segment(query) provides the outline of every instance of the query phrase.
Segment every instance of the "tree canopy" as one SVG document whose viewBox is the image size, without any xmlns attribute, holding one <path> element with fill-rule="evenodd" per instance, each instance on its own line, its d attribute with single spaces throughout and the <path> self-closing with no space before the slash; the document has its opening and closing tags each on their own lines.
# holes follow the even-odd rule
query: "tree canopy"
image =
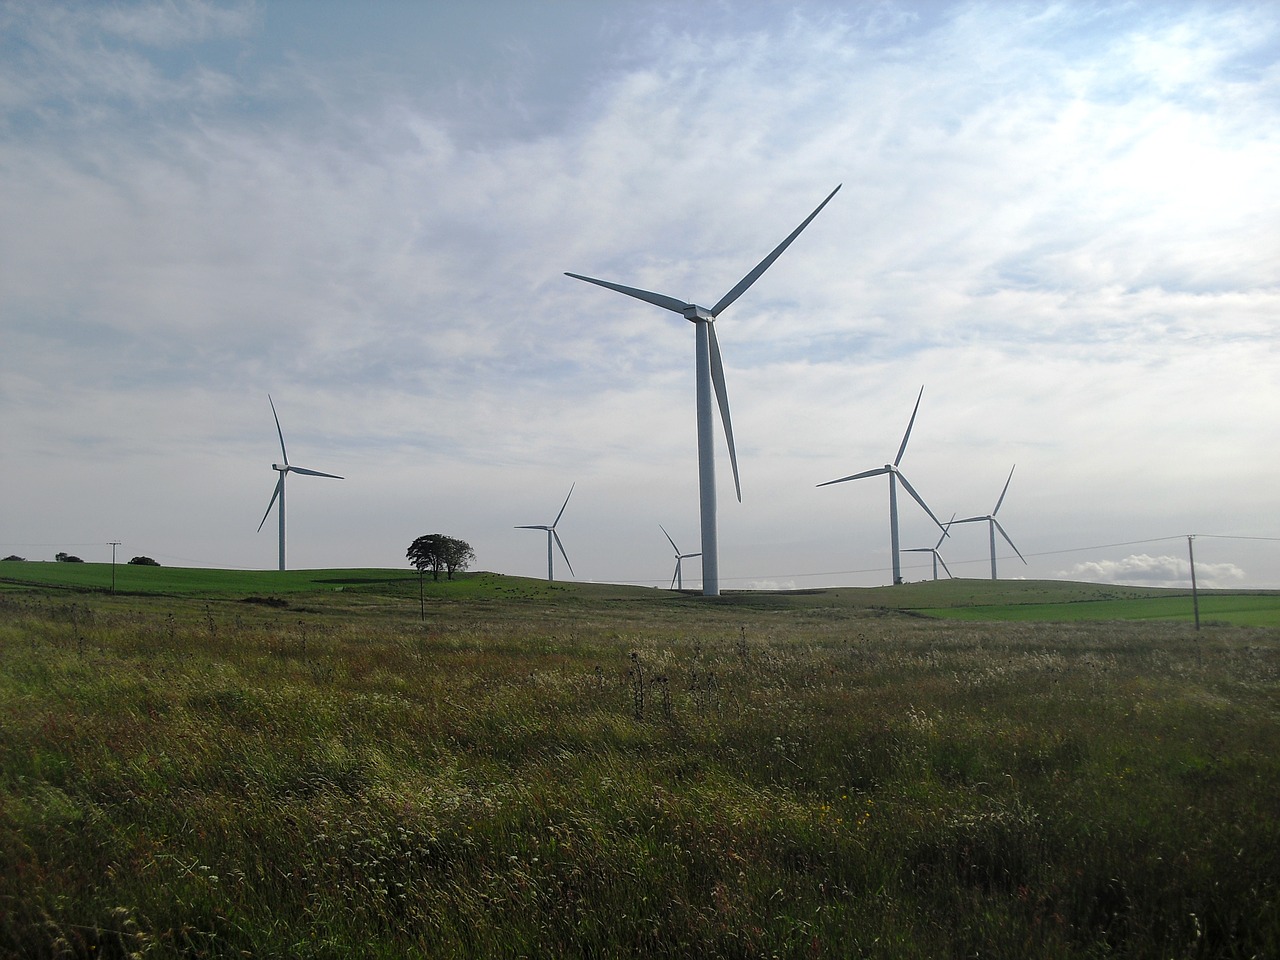
<svg viewBox="0 0 1280 960">
<path fill-rule="evenodd" d="M 409 561 L 421 574 L 429 569 L 433 574 L 433 579 L 438 580 L 441 570 L 446 571 L 448 579 L 452 579 L 454 572 L 466 570 L 475 559 L 475 553 L 467 542 L 441 534 L 431 534 L 421 536 L 414 540 L 408 549 L 406 555 Z"/>
<path fill-rule="evenodd" d="M 134 565 L 161 566 L 158 562 L 152 558 L 145 556 L 136 556 L 128 561 L 128 564 Z"/>
</svg>

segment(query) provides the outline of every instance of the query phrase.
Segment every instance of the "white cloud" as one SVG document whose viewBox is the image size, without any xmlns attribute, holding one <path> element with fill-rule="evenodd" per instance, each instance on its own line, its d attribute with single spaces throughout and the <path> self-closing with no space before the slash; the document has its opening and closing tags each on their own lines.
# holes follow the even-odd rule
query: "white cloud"
<svg viewBox="0 0 1280 960">
<path fill-rule="evenodd" d="M 1168 555 L 1151 556 L 1147 554 L 1136 554 L 1117 560 L 1102 560 L 1081 562 L 1059 573 L 1059 578 L 1097 582 L 1154 586 L 1191 586 L 1190 559 Z M 1233 563 L 1212 563 L 1196 562 L 1196 579 L 1198 586 L 1206 588 L 1224 588 L 1241 586 L 1245 579 L 1245 572 Z"/>
</svg>

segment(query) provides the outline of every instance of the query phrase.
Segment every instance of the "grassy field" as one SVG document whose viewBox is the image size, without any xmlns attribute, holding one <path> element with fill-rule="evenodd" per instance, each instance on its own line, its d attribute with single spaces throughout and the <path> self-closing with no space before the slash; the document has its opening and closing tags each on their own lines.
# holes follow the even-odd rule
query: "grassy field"
<svg viewBox="0 0 1280 960">
<path fill-rule="evenodd" d="M 113 595 L 102 591 L 102 565 L 4 564 L 0 611 L 0 953 L 7 956 L 542 957 L 1212 958 L 1280 956 L 1280 633 L 1275 628 L 1114 618 L 1105 604 L 1156 604 L 1151 592 L 1073 584 L 923 583 L 885 590 L 734 594 L 715 600 L 638 588 L 559 584 L 479 574 L 426 586 L 422 620 L 416 576 L 398 571 L 304 571 L 260 575 L 131 567 Z M 1034 604 L 1100 612 L 1107 620 L 1052 623 L 1007 619 Z M 925 617 L 900 605 L 938 611 L 1002 610 L 1006 622 Z M 74 579 L 41 587 L 34 567 Z"/>
</svg>

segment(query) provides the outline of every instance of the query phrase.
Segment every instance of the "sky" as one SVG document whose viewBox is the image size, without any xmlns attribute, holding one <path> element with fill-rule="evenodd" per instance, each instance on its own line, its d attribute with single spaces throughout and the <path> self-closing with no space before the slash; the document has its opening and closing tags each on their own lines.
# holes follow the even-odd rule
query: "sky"
<svg viewBox="0 0 1280 960">
<path fill-rule="evenodd" d="M 516 526 L 550 523 L 573 487 L 558 529 L 574 574 L 556 556 L 558 578 L 668 586 L 675 563 L 663 526 L 686 553 L 699 549 L 692 326 L 676 314 L 564 276 L 566 270 L 713 305 L 838 186 L 842 189 L 769 270 L 716 321 L 741 475 L 737 503 L 722 434 L 717 435 L 721 589 L 784 589 L 891 582 L 886 478 L 818 485 L 892 461 L 924 387 L 901 471 L 941 519 L 988 515 L 1014 470 L 998 518 L 1024 559 L 999 540 L 999 576 L 1187 586 L 1192 534 L 1199 586 L 1280 588 L 1280 175 L 1280 5 L 1230 2 L 656 2 L 587 0 L 345 3 L 326 0 L 79 2 L 0 0 L 0 554 L 48 560 L 61 551 L 95 562 L 144 555 L 173 566 L 273 569 L 277 562 L 276 515 L 266 518 L 280 456 L 271 396 L 292 464 L 345 478 L 289 477 L 289 567 L 402 567 L 412 539 L 435 531 L 469 541 L 482 571 L 545 577 L 546 536 Z M 954 525 L 940 552 L 954 576 L 989 577 L 987 526 Z M 941 532 L 909 496 L 899 498 L 902 547 L 933 547 Z M 928 553 L 903 553 L 906 580 L 932 577 Z M 684 563 L 685 587 L 699 584 L 697 559 Z"/>
</svg>

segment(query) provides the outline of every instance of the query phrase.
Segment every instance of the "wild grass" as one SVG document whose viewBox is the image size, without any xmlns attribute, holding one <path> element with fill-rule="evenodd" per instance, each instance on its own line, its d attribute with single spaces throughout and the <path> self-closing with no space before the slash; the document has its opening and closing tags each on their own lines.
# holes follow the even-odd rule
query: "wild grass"
<svg viewBox="0 0 1280 960">
<path fill-rule="evenodd" d="M 1276 957 L 1280 950 L 1280 635 L 1270 629 L 1152 623 L 972 623 L 802 603 L 714 603 L 573 590 L 433 598 L 421 622 L 413 589 L 311 592 L 275 604 L 33 592 L 0 593 L 0 950 L 9 956 L 838 957 Z"/>
</svg>

